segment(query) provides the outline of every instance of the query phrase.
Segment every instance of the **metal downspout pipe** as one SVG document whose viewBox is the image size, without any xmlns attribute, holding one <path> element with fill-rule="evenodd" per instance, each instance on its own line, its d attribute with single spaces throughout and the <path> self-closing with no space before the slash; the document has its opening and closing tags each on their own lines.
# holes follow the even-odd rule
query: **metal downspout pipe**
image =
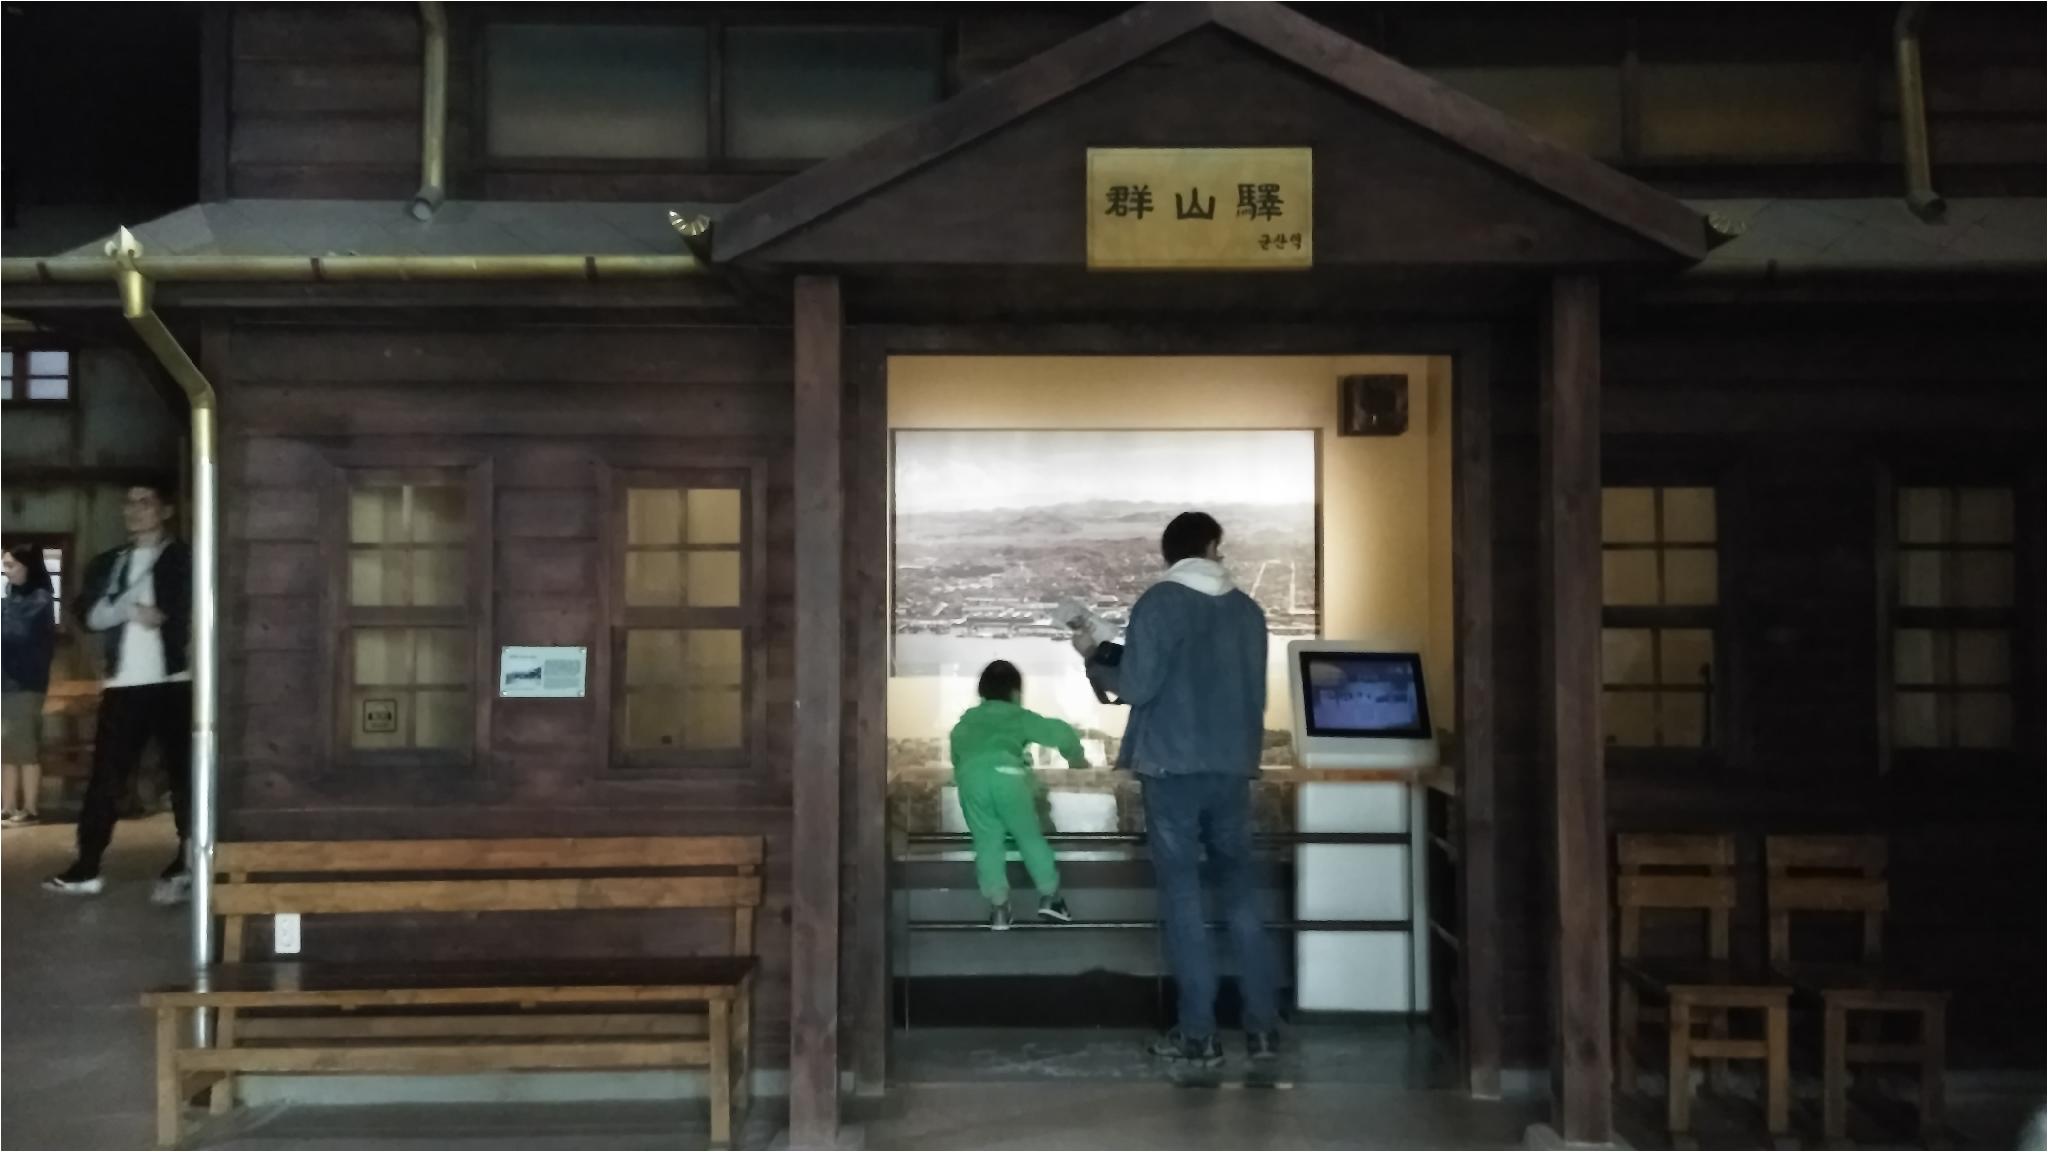
<svg viewBox="0 0 2048 1152">
<path fill-rule="evenodd" d="M 213 387 L 152 308 L 152 284 L 136 266 L 141 247 L 125 227 L 108 247 L 117 267 L 116 276 L 124 318 L 186 395 L 191 413 L 191 446 L 193 590 L 193 717 L 191 741 L 191 816 L 187 864 L 191 878 L 191 958 L 196 970 L 202 970 L 216 959 L 210 913 L 217 825 L 219 637 L 218 632 L 218 499 L 217 398 Z M 199 1013 L 202 1044 L 206 1040 L 204 1015 Z"/>
<path fill-rule="evenodd" d="M 430 221 L 447 196 L 445 171 L 448 97 L 448 44 L 446 16 L 443 5 L 435 0 L 422 0 L 419 6 L 422 26 L 422 65 L 423 81 L 421 137 L 421 184 L 410 205 L 410 215 L 422 223 Z"/>
<path fill-rule="evenodd" d="M 1933 188 L 1925 87 L 1920 38 L 1928 4 L 1924 2 L 1908 2 L 1901 5 L 1894 23 L 1894 46 L 1907 206 L 1917 216 L 1928 223 L 1939 220 L 1945 212 L 1946 202 Z"/>
</svg>

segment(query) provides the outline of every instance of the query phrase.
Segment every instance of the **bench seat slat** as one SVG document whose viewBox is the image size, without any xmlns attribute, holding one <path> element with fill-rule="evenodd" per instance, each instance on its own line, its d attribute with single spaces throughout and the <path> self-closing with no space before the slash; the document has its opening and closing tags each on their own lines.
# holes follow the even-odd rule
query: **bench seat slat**
<svg viewBox="0 0 2048 1152">
<path fill-rule="evenodd" d="M 710 909 L 757 905 L 760 899 L 760 878 L 733 876 L 694 876 L 665 878 L 626 877 L 511 880 L 428 880 L 361 882 L 251 883 L 221 885 L 214 892 L 215 907 L 221 915 L 565 911 L 611 909 Z"/>
<path fill-rule="evenodd" d="M 526 1012 L 481 1014 L 383 1015 L 358 1013 L 281 1016 L 243 1014 L 236 1023 L 236 1043 L 327 1039 L 476 1038 L 491 1036 L 520 1037 L 629 1037 L 702 1038 L 708 1033 L 707 1018 L 702 1009 L 692 1012 L 624 1013 L 552 1013 Z"/>
<path fill-rule="evenodd" d="M 519 1045 L 496 1043 L 472 1045 L 333 1046 L 310 1048 L 280 1048 L 182 1049 L 176 1057 L 180 1072 L 220 1071 L 285 1073 L 350 1072 L 461 1072 L 477 1070 L 544 1070 L 597 1068 L 674 1067 L 706 1064 L 710 1045 L 703 1041 L 639 1041 L 635 1042 L 547 1042 Z"/>
<path fill-rule="evenodd" d="M 353 1004 L 491 1004 L 714 1000 L 730 1000 L 756 965 L 752 957 L 688 957 L 671 959 L 586 960 L 395 964 L 254 963 L 222 965 L 207 970 L 199 980 L 154 990 L 145 996 L 145 1005 L 230 1006 Z"/>
<path fill-rule="evenodd" d="M 229 842 L 216 846 L 216 869 L 241 873 L 358 871 L 425 872 L 712 867 L 759 867 L 763 860 L 763 843 L 759 837 L 593 837 L 558 839 L 505 839 L 272 842 Z"/>
</svg>

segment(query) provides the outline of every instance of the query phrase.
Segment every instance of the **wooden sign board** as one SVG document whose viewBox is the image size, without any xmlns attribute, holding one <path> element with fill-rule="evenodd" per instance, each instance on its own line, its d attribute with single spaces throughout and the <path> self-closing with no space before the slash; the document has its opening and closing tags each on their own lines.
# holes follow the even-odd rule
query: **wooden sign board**
<svg viewBox="0 0 2048 1152">
<path fill-rule="evenodd" d="M 1090 269 L 1208 269 L 1263 270 L 1302 269 L 1313 267 L 1313 152 L 1308 148 L 1090 148 L 1087 159 L 1087 264 Z"/>
</svg>

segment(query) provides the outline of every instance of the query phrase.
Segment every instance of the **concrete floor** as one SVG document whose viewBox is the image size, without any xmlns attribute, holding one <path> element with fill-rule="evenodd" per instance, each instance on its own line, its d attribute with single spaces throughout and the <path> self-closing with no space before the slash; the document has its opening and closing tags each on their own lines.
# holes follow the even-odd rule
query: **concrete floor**
<svg viewBox="0 0 2048 1152">
<path fill-rule="evenodd" d="M 1184 1082 L 1104 1073 L 1124 1061 L 1136 1038 L 1096 1034 L 1031 1036 L 987 1033 L 921 1036 L 899 1046 L 901 1085 L 884 1100 L 848 1103 L 849 1135 L 867 1147 L 912 1149 L 1502 1148 L 1517 1147 L 1540 1106 L 1472 1102 L 1453 1092 L 1421 1090 L 1411 1070 L 1434 1062 L 1401 1061 L 1402 1039 L 1350 1055 L 1359 1074 L 1336 1080 L 1308 1068 L 1277 1086 L 1247 1086 L 1239 1058 L 1212 1079 Z M 142 990 L 188 971 L 185 910 L 150 906 L 149 885 L 175 848 L 167 817 L 122 825 L 107 862 L 108 892 L 94 899 L 72 899 L 41 892 L 38 884 L 69 861 L 72 830 L 67 824 L 6 831 L 0 849 L 0 1146 L 12 1148 L 143 1148 L 153 1141 L 151 1027 L 136 1000 Z M 303 1149 L 628 1149 L 702 1146 L 707 1136 L 701 1104 L 558 1104 L 253 1108 L 199 1130 L 205 1147 Z M 1967 1102 L 1958 1101 L 1959 1147 L 2010 1147 L 2011 1103 L 1972 1125 Z M 780 1109 L 770 1100 L 755 1110 L 741 1144 L 770 1147 L 780 1139 Z M 1342 1054 L 1353 1042 L 1325 1037 L 1310 1043 Z"/>
</svg>

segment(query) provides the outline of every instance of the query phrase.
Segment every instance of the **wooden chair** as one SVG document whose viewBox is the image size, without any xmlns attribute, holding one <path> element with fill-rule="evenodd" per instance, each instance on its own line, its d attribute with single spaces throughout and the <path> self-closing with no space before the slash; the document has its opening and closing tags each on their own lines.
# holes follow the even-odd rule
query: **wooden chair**
<svg viewBox="0 0 2048 1152">
<path fill-rule="evenodd" d="M 1919 988 L 1909 975 L 1885 964 L 1883 946 L 1884 920 L 1888 911 L 1887 848 L 1882 836 L 1773 836 L 1765 841 L 1771 965 L 1806 999 L 1818 1004 L 1823 1016 L 1823 1130 L 1830 1147 L 1846 1144 L 1849 1069 L 1852 1064 L 1917 1066 L 1920 1076 L 1920 1124 L 1922 1137 L 1931 1143 L 1940 1140 L 1944 1129 L 1945 1022 L 1949 994 Z M 1798 962 L 1793 955 L 1792 930 L 1794 916 L 1849 915 L 1860 919 L 1861 945 L 1856 961 L 1831 963 Z M 1875 1035 L 1851 1042 L 1851 1023 L 1879 1026 L 1886 1015 L 1911 1017 L 1917 1024 L 1917 1042 L 1885 1045 Z"/>
<path fill-rule="evenodd" d="M 1789 1134 L 1789 986 L 1772 982 L 1759 968 L 1730 959 L 1730 917 L 1738 902 L 1733 839 L 1722 835 L 1624 835 L 1617 838 L 1618 975 L 1617 1068 L 1622 1094 L 1635 1091 L 1636 1046 L 1643 1023 L 1662 1017 L 1668 1053 L 1667 1126 L 1675 1147 L 1691 1145 L 1691 1072 L 1695 1061 L 1753 1060 L 1764 1063 L 1766 1127 L 1775 1141 Z M 1681 959 L 1644 957 L 1642 943 L 1645 912 L 1699 912 L 1706 918 L 1706 955 Z M 1762 1039 L 1731 1038 L 1727 1033 L 1730 1015 L 1739 1012 L 1761 1015 Z M 1661 1014 L 1644 999 L 1663 1004 Z"/>
<path fill-rule="evenodd" d="M 158 1140 L 167 1147 L 181 1140 L 184 1103 L 209 1089 L 215 1115 L 231 1109 L 237 1076 L 252 1074 L 393 1073 L 429 1074 L 580 1069 L 708 1069 L 713 1145 L 726 1146 L 748 1101 L 756 912 L 761 901 L 763 842 L 759 837 L 631 838 L 232 843 L 217 847 L 213 911 L 223 920 L 223 963 L 142 999 L 157 1015 Z M 457 963 L 395 955 L 372 963 L 318 959 L 259 962 L 246 957 L 248 920 L 276 915 L 390 917 L 401 926 L 429 916 L 614 910 L 730 912 L 731 951 L 713 956 L 550 959 L 515 954 Z M 216 1022 L 212 1046 L 190 1045 L 184 1018 L 211 1011 Z"/>
</svg>

